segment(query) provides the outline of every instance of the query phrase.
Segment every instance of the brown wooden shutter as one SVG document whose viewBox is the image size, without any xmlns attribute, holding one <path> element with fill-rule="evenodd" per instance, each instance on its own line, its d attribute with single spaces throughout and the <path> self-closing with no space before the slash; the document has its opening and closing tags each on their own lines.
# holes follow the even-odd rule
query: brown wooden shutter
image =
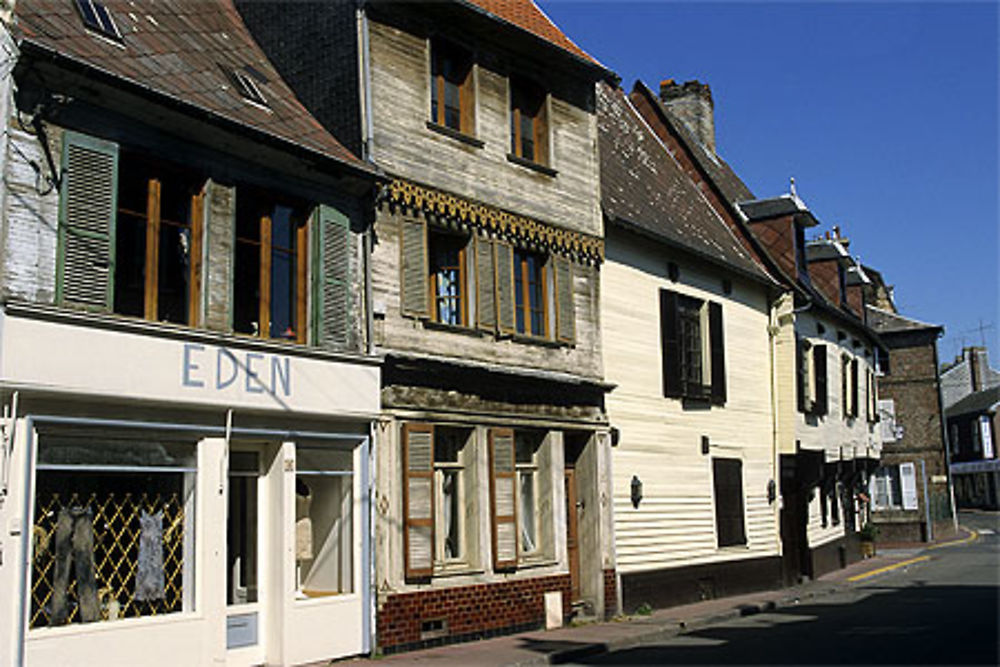
<svg viewBox="0 0 1000 667">
<path fill-rule="evenodd" d="M 515 328 L 515 321 L 514 310 L 515 306 L 514 289 L 513 249 L 511 245 L 502 241 L 495 241 L 496 286 L 497 321 L 499 332 L 504 333 L 513 333 Z"/>
<path fill-rule="evenodd" d="M 515 568 L 517 564 L 517 553 L 518 531 L 514 433 L 512 429 L 496 428 L 489 431 L 490 457 L 490 475 L 493 561 L 495 571 Z"/>
<path fill-rule="evenodd" d="M 720 458 L 712 458 L 717 536 L 718 546 L 721 547 L 746 544 L 744 520 L 744 502 L 742 484 L 742 461 L 738 459 Z"/>
<path fill-rule="evenodd" d="M 859 380 L 859 373 L 858 360 L 855 358 L 851 360 L 850 368 L 851 372 L 851 403 L 850 416 L 854 417 L 858 417 Z"/>
<path fill-rule="evenodd" d="M 191 197 L 191 229 L 188 325 L 196 327 L 201 325 L 203 268 L 205 213 L 204 205 L 205 201 L 205 190 Z"/>
<path fill-rule="evenodd" d="M 555 255 L 554 260 L 554 270 L 556 297 L 555 301 L 556 307 L 556 335 L 559 342 L 571 343 L 575 342 L 575 318 L 574 295 L 574 284 L 572 264 L 569 259 Z"/>
<path fill-rule="evenodd" d="M 434 425 L 419 423 L 405 423 L 402 430 L 403 450 L 403 501 L 405 578 L 410 579 L 427 578 L 433 574 L 434 535 Z"/>
<path fill-rule="evenodd" d="M 677 294 L 669 290 L 660 290 L 660 313 L 661 359 L 664 397 L 679 397 L 683 394 L 681 378 L 681 354 L 679 336 L 679 326 Z"/>
<path fill-rule="evenodd" d="M 711 398 L 714 403 L 720 404 L 725 403 L 727 397 L 725 359 L 723 318 L 721 304 L 714 302 L 709 302 L 709 332 L 711 363 Z"/>
<path fill-rule="evenodd" d="M 533 124 L 534 136 L 535 157 L 534 161 L 539 164 L 545 165 L 549 165 L 549 138 L 547 112 L 547 96 L 543 95 Z"/>
<path fill-rule="evenodd" d="M 815 378 L 815 387 L 816 393 L 813 408 L 813 413 L 817 415 L 827 415 L 829 402 L 828 397 L 827 358 L 827 348 L 825 344 L 819 344 L 812 347 L 813 363 L 813 367 Z"/>
<path fill-rule="evenodd" d="M 475 240 L 476 292 L 476 324 L 479 329 L 492 332 L 496 331 L 497 322 L 496 295 L 496 280 L 493 243 L 488 239 L 477 236 Z"/>
<path fill-rule="evenodd" d="M 56 289 L 58 301 L 63 304 L 110 311 L 113 302 L 114 246 L 117 205 L 118 159 L 118 144 L 67 131 L 64 135 L 62 163 L 62 179 Z"/>
<path fill-rule="evenodd" d="M 161 182 L 157 179 L 150 179 L 147 186 L 146 229 L 144 299 L 144 318 L 153 321 L 158 320 L 158 298 L 159 260 L 160 220 Z"/>
<path fill-rule="evenodd" d="M 419 317 L 429 317 L 428 268 L 428 255 L 426 222 L 421 219 L 404 216 L 401 222 L 400 242 L 401 252 L 401 272 L 400 291 L 401 307 L 404 314 Z"/>
</svg>

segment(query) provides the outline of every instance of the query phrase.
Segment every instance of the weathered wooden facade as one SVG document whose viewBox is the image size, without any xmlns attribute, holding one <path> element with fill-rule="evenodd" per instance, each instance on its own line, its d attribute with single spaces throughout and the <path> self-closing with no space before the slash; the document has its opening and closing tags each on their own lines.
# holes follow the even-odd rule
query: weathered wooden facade
<svg viewBox="0 0 1000 667">
<path fill-rule="evenodd" d="M 599 96 L 602 201 L 606 222 L 606 261 L 602 277 L 603 346 L 607 379 L 617 387 L 608 400 L 609 418 L 618 435 L 613 454 L 616 548 L 624 608 L 629 611 L 646 604 L 664 606 L 781 585 L 781 568 L 777 494 L 778 463 L 773 434 L 774 388 L 770 362 L 773 352 L 769 332 L 773 301 L 784 292 L 736 237 L 654 131 L 663 125 L 648 125 L 624 92 L 602 85 Z"/>
<path fill-rule="evenodd" d="M 283 8 L 258 2 L 241 4 L 241 11 L 260 42 L 320 121 L 358 146 L 391 180 L 379 199 L 370 261 L 374 344 L 385 357 L 377 453 L 376 554 L 378 646 L 387 652 L 535 627 L 576 614 L 604 616 L 616 610 L 610 495 L 610 438 L 604 403 L 599 304 L 604 241 L 599 205 L 594 82 L 611 74 L 569 41 L 532 3 L 483 2 L 314 4 L 290 17 Z M 356 84 L 351 92 L 330 86 L 346 79 Z M 333 101 L 333 96 L 350 96 L 349 105 Z"/>
<path fill-rule="evenodd" d="M 2 233 L 0 239 L 0 392 L 4 405 L 0 499 L 0 596 L 6 603 L 0 626 L 0 664 L 296 664 L 365 653 L 370 645 L 369 443 L 379 407 L 379 360 L 368 354 L 364 312 L 363 231 L 370 222 L 376 175 L 312 119 L 254 43 L 231 2 L 89 3 L 19 0 L 4 36 L 2 168 Z"/>
</svg>

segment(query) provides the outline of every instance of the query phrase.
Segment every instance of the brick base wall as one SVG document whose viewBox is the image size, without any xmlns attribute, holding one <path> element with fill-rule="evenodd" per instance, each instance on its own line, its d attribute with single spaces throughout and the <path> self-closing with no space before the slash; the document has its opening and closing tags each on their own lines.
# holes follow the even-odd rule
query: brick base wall
<svg viewBox="0 0 1000 667">
<path fill-rule="evenodd" d="M 480 639 L 543 627 L 545 622 L 544 592 L 561 591 L 564 614 L 570 611 L 570 576 L 566 574 L 537 578 L 427 590 L 388 596 L 376 615 L 378 649 L 387 654 L 427 647 Z M 443 618 L 447 627 L 434 637 L 422 636 L 422 623 Z"/>
<path fill-rule="evenodd" d="M 617 599 L 616 569 L 603 569 L 605 617 L 607 619 L 614 617 L 618 614 Z"/>
</svg>

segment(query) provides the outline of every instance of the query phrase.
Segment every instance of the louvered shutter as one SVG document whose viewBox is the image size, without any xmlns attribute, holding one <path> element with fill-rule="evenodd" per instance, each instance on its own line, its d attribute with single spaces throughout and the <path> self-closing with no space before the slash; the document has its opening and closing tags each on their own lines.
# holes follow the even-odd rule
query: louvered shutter
<svg viewBox="0 0 1000 667">
<path fill-rule="evenodd" d="M 555 255 L 554 264 L 556 299 L 556 332 L 557 338 L 560 342 L 571 343 L 575 342 L 575 318 L 573 273 L 572 264 L 569 259 Z"/>
<path fill-rule="evenodd" d="M 64 136 L 62 163 L 62 183 L 60 207 L 59 248 L 57 267 L 57 299 L 60 303 L 102 310 L 110 310 L 113 301 L 114 247 L 116 213 L 117 207 L 118 145 L 68 131 Z"/>
<path fill-rule="evenodd" d="M 667 290 L 660 290 L 660 315 L 661 359 L 664 397 L 682 397 L 681 366 L 681 354 L 679 336 L 679 326 L 677 293 Z"/>
<path fill-rule="evenodd" d="M 721 303 L 709 302 L 709 334 L 711 361 L 711 398 L 714 403 L 720 404 L 725 403 L 727 398 L 723 319 Z"/>
<path fill-rule="evenodd" d="M 514 434 L 512 429 L 490 429 L 489 439 L 490 445 L 490 473 L 491 506 L 493 537 L 492 541 L 494 570 L 502 570 L 515 568 L 517 564 L 517 539 L 518 531 L 517 514 Z"/>
<path fill-rule="evenodd" d="M 476 292 L 476 316 L 478 328 L 491 332 L 496 331 L 496 281 L 493 244 L 490 240 L 477 236 L 475 240 Z"/>
<path fill-rule="evenodd" d="M 353 316 L 351 289 L 351 263 L 352 247 L 349 217 L 331 206 L 320 205 L 315 217 L 319 248 L 319 262 L 314 271 L 314 275 L 318 283 L 317 297 L 314 310 L 316 319 L 316 339 L 319 345 L 332 349 L 343 349 L 349 347 Z"/>
<path fill-rule="evenodd" d="M 413 316 L 429 317 L 428 268 L 428 257 L 426 224 L 424 220 L 403 216 L 401 224 L 401 283 L 400 288 L 402 313 Z"/>
<path fill-rule="evenodd" d="M 812 350 L 813 360 L 813 367 L 815 378 L 815 390 L 816 394 L 813 409 L 814 414 L 819 415 L 826 415 L 828 411 L 828 389 L 827 366 L 827 349 L 825 344 L 819 344 L 814 346 Z"/>
<path fill-rule="evenodd" d="M 496 280 L 496 295 L 498 328 L 501 333 L 513 333 L 515 328 L 514 306 L 515 308 L 514 287 L 513 247 L 509 244 L 501 241 L 495 241 Z"/>
<path fill-rule="evenodd" d="M 433 426 L 428 424 L 408 423 L 403 425 L 404 513 L 404 549 L 405 575 L 407 579 L 427 578 L 433 574 L 434 534 L 434 502 L 433 475 L 434 433 Z"/>
<path fill-rule="evenodd" d="M 805 379 L 807 360 L 804 341 L 800 338 L 796 338 L 796 390 L 797 408 L 798 412 L 803 413 L 807 412 L 806 407 L 807 389 Z"/>
<path fill-rule="evenodd" d="M 850 417 L 857 417 L 858 413 L 859 385 L 859 372 L 858 361 L 855 357 L 850 363 L 851 377 L 851 398 Z"/>
</svg>

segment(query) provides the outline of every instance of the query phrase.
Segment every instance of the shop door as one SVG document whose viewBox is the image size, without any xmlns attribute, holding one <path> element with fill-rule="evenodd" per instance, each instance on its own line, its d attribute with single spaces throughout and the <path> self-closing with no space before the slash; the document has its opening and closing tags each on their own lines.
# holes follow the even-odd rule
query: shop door
<svg viewBox="0 0 1000 667">
<path fill-rule="evenodd" d="M 226 588 L 227 617 L 226 630 L 226 646 L 232 660 L 237 663 L 262 663 L 264 656 L 263 593 L 266 589 L 262 580 L 263 573 L 261 559 L 264 528 L 266 524 L 262 479 L 262 452 L 255 449 L 233 449 L 229 454 L 227 525 Z"/>
<path fill-rule="evenodd" d="M 567 467 L 565 471 L 566 527 L 566 536 L 571 588 L 571 602 L 576 602 L 581 599 L 580 582 L 580 564 L 579 541 L 577 488 L 576 481 L 575 468 Z"/>
</svg>

